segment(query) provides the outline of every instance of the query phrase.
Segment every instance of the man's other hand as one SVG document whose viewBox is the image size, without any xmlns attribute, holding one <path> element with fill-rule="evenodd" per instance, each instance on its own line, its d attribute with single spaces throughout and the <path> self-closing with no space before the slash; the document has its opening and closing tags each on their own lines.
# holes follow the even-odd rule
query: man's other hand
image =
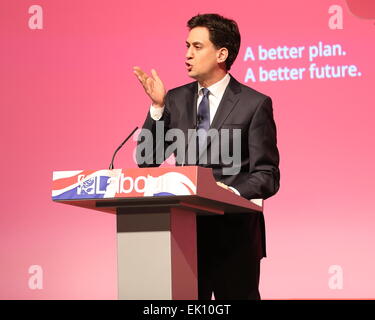
<svg viewBox="0 0 375 320">
<path fill-rule="evenodd" d="M 225 189 L 234 193 L 236 193 L 230 188 L 229 187 L 229 186 L 221 182 L 217 181 L 217 183 L 216 181 L 217 185 Z"/>
</svg>

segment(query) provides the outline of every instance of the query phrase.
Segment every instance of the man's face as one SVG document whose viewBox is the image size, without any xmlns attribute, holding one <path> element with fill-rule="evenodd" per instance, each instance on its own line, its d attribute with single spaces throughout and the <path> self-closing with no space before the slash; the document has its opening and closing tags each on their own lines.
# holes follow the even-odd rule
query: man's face
<svg viewBox="0 0 375 320">
<path fill-rule="evenodd" d="M 210 41 L 209 36 L 209 30 L 205 27 L 196 27 L 190 30 L 188 37 L 186 41 L 187 48 L 186 57 L 186 66 L 189 76 L 199 81 L 209 80 L 215 73 L 219 68 L 219 50 L 215 48 L 214 44 Z"/>
</svg>

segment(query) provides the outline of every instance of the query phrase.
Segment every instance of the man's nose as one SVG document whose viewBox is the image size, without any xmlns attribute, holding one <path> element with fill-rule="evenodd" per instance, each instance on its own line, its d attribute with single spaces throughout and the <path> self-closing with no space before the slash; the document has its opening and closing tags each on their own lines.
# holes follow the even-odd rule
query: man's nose
<svg viewBox="0 0 375 320">
<path fill-rule="evenodd" d="M 191 59 L 193 56 L 192 50 L 190 46 L 188 49 L 187 47 L 186 55 L 186 59 Z"/>
</svg>

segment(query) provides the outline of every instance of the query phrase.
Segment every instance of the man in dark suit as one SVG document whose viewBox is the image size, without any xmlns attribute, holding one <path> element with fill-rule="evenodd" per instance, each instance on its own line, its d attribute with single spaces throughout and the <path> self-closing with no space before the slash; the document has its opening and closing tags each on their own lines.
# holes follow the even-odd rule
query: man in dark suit
<svg viewBox="0 0 375 320">
<path fill-rule="evenodd" d="M 206 139 L 201 141 L 201 134 L 197 140 L 200 149 L 193 161 L 189 161 L 188 154 L 189 143 L 184 142 L 184 155 L 175 153 L 177 165 L 200 165 L 211 168 L 218 185 L 247 199 L 265 199 L 275 194 L 279 188 L 279 155 L 276 143 L 276 128 L 273 117 L 272 101 L 269 97 L 241 84 L 228 73 L 239 51 L 240 43 L 240 35 L 236 22 L 216 14 L 196 15 L 188 21 L 189 34 L 187 39 L 186 68 L 189 76 L 197 81 L 174 89 L 167 92 L 157 73 L 153 68 L 151 77 L 138 67 L 134 67 L 134 72 L 143 86 L 152 103 L 143 127 L 151 132 L 153 152 L 149 155 L 143 153 L 138 143 L 137 158 L 139 166 L 156 166 L 160 164 L 160 159 L 156 159 L 156 149 L 172 144 L 163 137 L 158 142 L 156 133 L 158 125 L 162 123 L 164 132 L 170 129 L 179 128 L 183 133 L 185 138 L 189 141 L 188 129 L 198 130 Z M 240 212 L 235 214 L 211 217 L 202 216 L 197 218 L 198 274 L 198 299 L 210 299 L 213 291 L 216 299 L 260 299 L 259 284 L 260 260 L 266 255 L 265 246 L 265 234 L 263 213 L 249 214 Z M 229 147 L 234 153 L 232 167 L 232 173 L 228 174 L 229 165 L 222 156 Z M 220 135 L 207 140 L 207 132 L 213 129 L 220 133 L 225 129 L 229 132 L 226 140 Z M 209 155 L 203 164 L 200 160 L 202 148 Z M 218 139 L 220 148 L 213 150 L 213 139 Z"/>
</svg>

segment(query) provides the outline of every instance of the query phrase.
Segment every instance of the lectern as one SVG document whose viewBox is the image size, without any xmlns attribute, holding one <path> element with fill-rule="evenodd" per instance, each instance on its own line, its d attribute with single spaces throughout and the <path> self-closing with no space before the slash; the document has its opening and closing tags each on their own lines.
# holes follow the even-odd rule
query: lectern
<svg viewBox="0 0 375 320">
<path fill-rule="evenodd" d="M 247 212 L 251 214 L 259 214 L 262 210 L 262 204 L 250 201 L 220 187 L 216 183 L 210 169 L 196 166 L 183 166 L 179 167 L 139 168 L 98 170 L 53 171 L 52 199 L 57 202 L 116 214 L 117 226 L 118 294 L 118 299 L 142 300 L 197 299 L 197 255 L 196 232 L 196 215 L 219 215 L 237 212 Z"/>
</svg>

